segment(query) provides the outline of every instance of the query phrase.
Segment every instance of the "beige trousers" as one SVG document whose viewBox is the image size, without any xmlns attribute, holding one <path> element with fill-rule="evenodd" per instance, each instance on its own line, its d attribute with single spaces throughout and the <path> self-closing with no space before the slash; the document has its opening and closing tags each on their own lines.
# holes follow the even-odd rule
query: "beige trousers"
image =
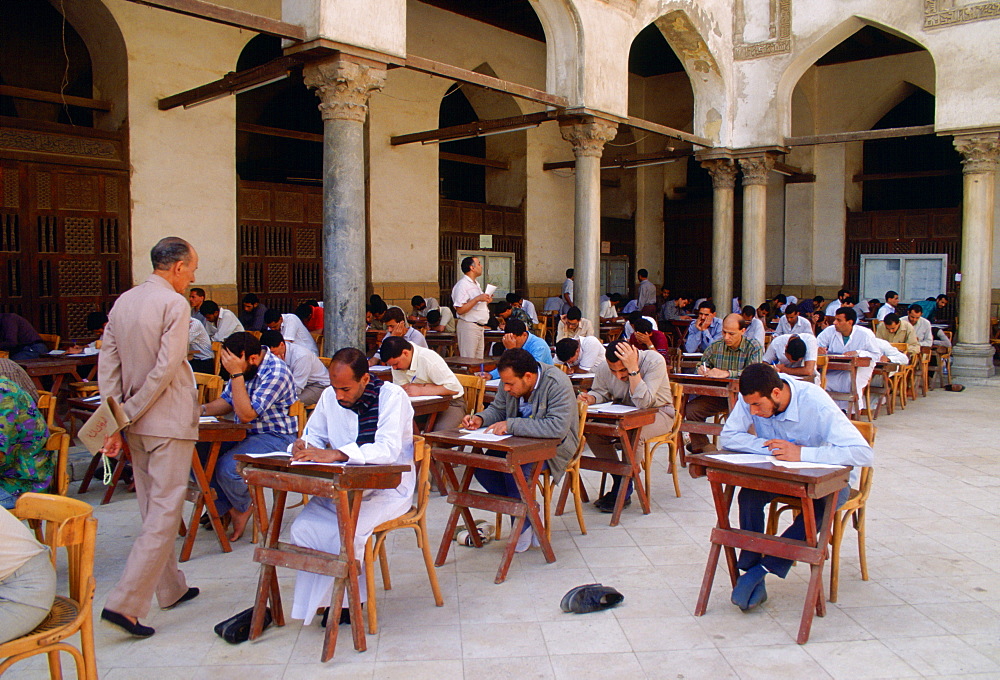
<svg viewBox="0 0 1000 680">
<path fill-rule="evenodd" d="M 178 568 L 175 545 L 189 478 L 194 441 L 130 434 L 126 436 L 131 451 L 136 491 L 142 522 L 141 530 L 132 545 L 122 577 L 110 593 L 105 604 L 106 608 L 120 614 L 142 618 L 148 614 L 154 592 L 161 608 L 174 604 L 188 590 L 184 575 Z"/>
<path fill-rule="evenodd" d="M 458 319 L 456 326 L 457 341 L 459 350 L 459 355 L 463 357 L 479 358 L 483 358 L 485 350 L 484 333 L 484 328 L 474 323 Z"/>
</svg>

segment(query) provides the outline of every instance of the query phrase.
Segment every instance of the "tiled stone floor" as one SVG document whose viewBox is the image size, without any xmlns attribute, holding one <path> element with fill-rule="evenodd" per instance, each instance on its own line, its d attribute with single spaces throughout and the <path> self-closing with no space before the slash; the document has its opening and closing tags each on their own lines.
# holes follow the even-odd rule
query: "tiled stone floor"
<svg viewBox="0 0 1000 680">
<path fill-rule="evenodd" d="M 295 622 L 271 629 L 257 642 L 232 647 L 211 633 L 213 624 L 250 605 L 257 572 L 248 540 L 224 556 L 208 534 L 200 534 L 193 559 L 183 566 L 190 584 L 201 587 L 201 597 L 171 612 L 154 609 L 144 621 L 159 631 L 149 640 L 133 640 L 108 627 L 97 625 L 97 653 L 102 678 L 246 680 L 250 678 L 581 678 L 819 678 L 1000 677 L 1000 468 L 997 438 L 1000 415 L 1000 386 L 994 382 L 957 394 L 936 390 L 895 415 L 879 417 L 875 475 L 868 522 L 869 582 L 861 582 L 853 533 L 845 537 L 839 603 L 829 605 L 827 618 L 815 620 L 810 641 L 802 647 L 794 643 L 809 568 L 798 564 L 785 582 L 769 578 L 769 600 L 754 612 L 742 613 L 728 602 L 728 580 L 721 568 L 706 616 L 692 616 L 714 518 L 708 484 L 682 473 L 682 498 L 674 498 L 663 459 L 655 462 L 652 514 L 644 517 L 633 503 L 618 528 L 607 527 L 608 516 L 587 508 L 588 535 L 580 535 L 573 514 L 555 519 L 553 541 L 558 561 L 548 566 L 537 549 L 516 557 L 504 585 L 492 583 L 502 547 L 496 542 L 479 551 L 455 546 L 439 574 L 445 607 L 435 608 L 412 534 L 397 532 L 389 547 L 394 589 L 380 593 L 380 634 L 369 638 L 367 653 L 355 653 L 345 627 L 333 662 L 318 664 L 322 630 Z M 111 505 L 98 507 L 97 613 L 119 575 L 139 522 L 134 497 L 120 493 Z M 563 614 L 559 599 L 572 586 L 596 581 L 617 587 L 627 598 L 617 610 L 587 615 Z M 434 497 L 429 513 L 432 544 L 436 548 L 449 507 L 443 498 Z M 42 660 L 15 668 L 12 678 L 48 677 Z M 280 572 L 286 604 L 291 602 L 292 573 Z M 100 491 L 95 488 L 85 497 L 96 504 Z"/>
</svg>

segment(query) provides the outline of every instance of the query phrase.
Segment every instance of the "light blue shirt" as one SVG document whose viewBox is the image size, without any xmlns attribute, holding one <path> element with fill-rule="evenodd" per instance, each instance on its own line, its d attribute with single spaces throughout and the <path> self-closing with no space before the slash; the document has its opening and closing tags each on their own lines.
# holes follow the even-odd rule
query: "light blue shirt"
<svg viewBox="0 0 1000 680">
<path fill-rule="evenodd" d="M 553 365 L 552 354 L 550 348 L 546 341 L 537 336 L 529 333 L 528 338 L 522 348 L 530 353 L 539 363 Z M 495 368 L 491 373 L 492 378 L 499 379 L 499 372 Z"/>
<path fill-rule="evenodd" d="M 685 342 L 685 352 L 692 353 L 703 352 L 709 345 L 722 338 L 722 321 L 716 316 L 707 330 L 701 331 L 696 328 L 696 321 L 691 322 Z"/>
<path fill-rule="evenodd" d="M 851 485 L 857 484 L 858 467 L 872 466 L 874 453 L 862 435 L 838 407 L 825 390 L 812 383 L 781 376 L 791 389 L 791 400 L 785 411 L 768 418 L 752 416 L 746 403 L 741 396 L 727 418 L 720 440 L 721 448 L 730 451 L 761 454 L 771 454 L 764 444 L 769 439 L 780 439 L 801 445 L 801 461 L 848 465 L 856 467 L 851 473 Z M 757 435 L 748 433 L 752 425 Z"/>
</svg>

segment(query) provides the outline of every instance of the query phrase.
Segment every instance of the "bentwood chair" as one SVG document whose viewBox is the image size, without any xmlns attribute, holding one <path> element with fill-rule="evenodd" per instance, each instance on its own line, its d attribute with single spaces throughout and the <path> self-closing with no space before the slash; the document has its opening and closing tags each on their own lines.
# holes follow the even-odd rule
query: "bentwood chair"
<svg viewBox="0 0 1000 680">
<path fill-rule="evenodd" d="M 861 467 L 858 489 L 851 488 L 848 500 L 835 512 L 830 542 L 832 547 L 830 562 L 831 568 L 830 591 L 829 601 L 837 602 L 839 584 L 841 547 L 847 523 L 851 521 L 858 535 L 858 547 L 861 578 L 865 581 L 870 580 L 867 565 L 865 540 L 866 530 L 866 508 L 873 481 L 873 467 Z M 767 533 L 776 535 L 778 519 L 784 510 L 790 510 L 796 514 L 800 511 L 799 499 L 779 497 L 771 501 L 767 525 Z M 872 423 L 852 420 L 852 424 L 857 428 L 870 446 L 874 447 L 877 429 Z"/>
<path fill-rule="evenodd" d="M 78 680 L 96 680 L 98 676 L 93 637 L 93 602 L 95 587 L 93 570 L 97 525 L 97 521 L 92 515 L 92 507 L 83 501 L 45 494 L 25 493 L 18 500 L 13 514 L 20 519 L 43 524 L 44 543 L 50 548 L 52 562 L 55 567 L 57 548 L 66 548 L 68 560 L 68 597 L 57 595 L 46 618 L 30 633 L 0 645 L 0 677 L 15 663 L 38 654 L 47 653 L 51 678 L 62 679 L 60 652 L 68 652 L 75 660 Z M 79 649 L 64 641 L 80 632 Z"/>
<path fill-rule="evenodd" d="M 224 343 L 217 341 L 212 341 L 211 346 L 214 357 L 214 368 L 213 372 L 216 376 L 220 374 L 221 360 L 221 351 Z"/>
<path fill-rule="evenodd" d="M 203 405 L 211 402 L 219 398 L 224 388 L 224 380 L 218 375 L 195 372 L 194 375 L 198 392 L 199 404 Z"/>
<path fill-rule="evenodd" d="M 45 414 L 47 426 L 51 432 L 53 428 L 55 415 L 56 415 L 57 399 L 55 395 L 48 391 L 38 390 L 39 398 L 37 402 L 37 406 L 40 411 Z"/>
<path fill-rule="evenodd" d="M 562 516 L 568 493 L 573 493 L 575 510 L 580 530 L 583 535 L 587 534 L 582 508 L 583 497 L 584 493 L 581 484 L 580 461 L 583 452 L 586 446 L 586 439 L 583 432 L 588 411 L 587 404 L 578 401 L 579 431 L 579 440 L 576 451 L 565 469 L 559 501 L 555 512 L 556 516 Z M 552 494 L 551 473 L 546 468 L 541 477 L 547 537 L 551 541 L 551 498 Z"/>
<path fill-rule="evenodd" d="M 644 444 L 644 454 L 643 465 L 645 472 L 645 484 L 647 494 L 651 494 L 651 468 L 653 455 L 659 446 L 666 445 L 668 449 L 669 471 L 671 472 L 675 491 L 675 496 L 679 498 L 681 494 L 679 483 L 679 470 L 680 466 L 678 444 L 678 435 L 683 419 L 683 385 L 676 383 L 671 383 L 672 399 L 675 412 L 674 420 L 671 429 L 668 433 L 646 440 Z"/>
<path fill-rule="evenodd" d="M 62 496 L 67 494 L 69 485 L 68 464 L 68 452 L 71 441 L 70 436 L 60 428 L 56 428 L 57 431 L 52 432 L 45 443 L 44 450 L 54 457 L 55 462 L 52 482 L 50 487 L 51 493 Z"/>
<path fill-rule="evenodd" d="M 61 336 L 54 334 L 49 334 L 39 333 L 39 337 L 47 346 L 50 351 L 60 349 Z"/>
<path fill-rule="evenodd" d="M 368 634 L 376 634 L 378 629 L 377 610 L 377 599 L 375 585 L 375 558 L 378 556 L 384 590 L 391 590 L 391 581 L 385 547 L 385 541 L 388 534 L 397 529 L 414 529 L 417 545 L 421 549 L 436 606 L 441 607 L 444 603 L 439 586 L 431 553 L 426 523 L 426 511 L 430 495 L 430 481 L 429 477 L 431 458 L 430 447 L 422 437 L 414 435 L 414 461 L 417 473 L 416 494 L 416 501 L 406 513 L 394 519 L 378 525 L 367 541 L 365 547 L 364 564 L 368 598 L 367 603 Z"/>
<path fill-rule="evenodd" d="M 473 415 L 483 410 L 486 384 L 486 379 L 480 376 L 455 373 L 456 377 L 464 389 L 465 409 L 467 415 Z"/>
</svg>

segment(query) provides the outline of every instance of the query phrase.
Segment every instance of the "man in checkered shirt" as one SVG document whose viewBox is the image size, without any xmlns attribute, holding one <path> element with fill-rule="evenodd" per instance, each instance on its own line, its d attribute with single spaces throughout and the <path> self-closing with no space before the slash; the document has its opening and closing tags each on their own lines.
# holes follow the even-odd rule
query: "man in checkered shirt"
<svg viewBox="0 0 1000 680">
<path fill-rule="evenodd" d="M 242 536 L 252 510 L 251 499 L 246 483 L 237 471 L 234 456 L 240 453 L 260 453 L 283 451 L 296 439 L 298 432 L 297 419 L 288 415 L 289 408 L 296 399 L 294 380 L 289 367 L 260 343 L 256 337 L 246 332 L 236 332 L 224 340 L 221 361 L 231 377 L 220 397 L 202 407 L 202 416 L 219 416 L 234 413 L 237 421 L 250 424 L 244 441 L 223 443 L 211 483 L 217 494 L 216 506 L 220 515 L 229 513 L 232 529 L 230 540 L 235 541 Z M 203 461 L 207 458 L 209 445 L 202 443 L 197 446 Z"/>
</svg>

